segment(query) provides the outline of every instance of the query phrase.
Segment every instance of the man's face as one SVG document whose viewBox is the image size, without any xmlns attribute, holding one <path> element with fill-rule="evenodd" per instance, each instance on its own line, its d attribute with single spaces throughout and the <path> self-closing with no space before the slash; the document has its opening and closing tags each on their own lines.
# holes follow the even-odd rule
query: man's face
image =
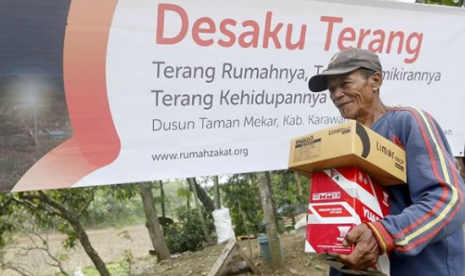
<svg viewBox="0 0 465 276">
<path fill-rule="evenodd" d="M 356 120 L 365 116 L 369 115 L 378 94 L 374 92 L 373 78 L 377 78 L 378 73 L 367 79 L 360 70 L 357 70 L 344 75 L 328 76 L 328 87 L 331 99 L 340 112 L 341 116 L 347 119 L 354 119 Z"/>
</svg>

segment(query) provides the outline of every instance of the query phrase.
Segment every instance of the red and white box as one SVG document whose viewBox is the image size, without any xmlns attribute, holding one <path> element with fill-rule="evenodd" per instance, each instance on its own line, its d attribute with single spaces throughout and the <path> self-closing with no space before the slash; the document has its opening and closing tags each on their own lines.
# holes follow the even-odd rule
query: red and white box
<svg viewBox="0 0 465 276">
<path fill-rule="evenodd" d="M 356 273 L 360 275 L 389 275 L 389 260 L 386 254 L 380 256 L 378 264 L 368 272 L 354 272 L 327 254 L 329 253 L 350 254 L 355 246 L 344 247 L 342 243 L 346 234 L 356 225 L 365 222 L 373 222 L 382 218 L 388 214 L 389 208 L 389 193 L 362 170 L 357 166 L 352 167 L 336 168 L 313 172 L 311 176 L 311 187 L 307 220 L 307 234 L 305 252 L 320 254 L 325 262 L 331 266 L 344 272 Z"/>
</svg>

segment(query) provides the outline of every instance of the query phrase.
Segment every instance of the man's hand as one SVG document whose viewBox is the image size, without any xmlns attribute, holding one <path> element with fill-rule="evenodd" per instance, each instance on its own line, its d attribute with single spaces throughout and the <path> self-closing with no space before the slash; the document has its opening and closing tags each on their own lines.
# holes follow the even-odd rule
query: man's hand
<svg viewBox="0 0 465 276">
<path fill-rule="evenodd" d="M 375 237 L 372 232 L 366 224 L 359 224 L 350 231 L 346 236 L 343 243 L 347 246 L 354 244 L 355 246 L 354 251 L 349 255 L 339 255 L 338 258 L 340 262 L 354 270 L 365 270 L 378 262 L 379 252 L 379 246 Z"/>
</svg>

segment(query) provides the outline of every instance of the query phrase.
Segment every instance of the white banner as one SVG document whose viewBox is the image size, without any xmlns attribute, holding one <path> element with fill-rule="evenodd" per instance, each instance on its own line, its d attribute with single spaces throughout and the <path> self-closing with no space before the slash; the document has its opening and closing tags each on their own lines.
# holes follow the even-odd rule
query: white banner
<svg viewBox="0 0 465 276">
<path fill-rule="evenodd" d="M 308 78 L 324 68 L 333 54 L 346 47 L 358 47 L 376 49 L 382 61 L 385 81 L 381 91 L 382 98 L 388 105 L 414 105 L 430 112 L 442 125 L 456 154 L 463 154 L 464 140 L 465 94 L 459 87 L 465 55 L 465 35 L 465 12 L 451 14 L 449 9 L 443 12 L 423 6 L 369 1 L 348 2 L 320 1 L 184 1 L 120 0 L 116 9 L 109 38 L 107 62 L 108 92 L 112 116 L 122 143 L 120 155 L 112 164 L 84 178 L 78 185 L 169 178 L 287 169 L 290 138 L 342 122 L 327 93 L 311 93 L 307 87 Z M 430 18 L 434 18 L 434 24 L 420 24 Z"/>
<path fill-rule="evenodd" d="M 163 179 L 287 169 L 291 138 L 343 122 L 327 92 L 313 93 L 308 90 L 307 79 L 324 68 L 335 53 L 348 47 L 371 49 L 379 54 L 384 69 L 384 81 L 380 95 L 387 105 L 416 106 L 432 114 L 442 126 L 455 155 L 462 156 L 465 142 L 464 116 L 465 92 L 461 86 L 463 76 L 462 67 L 465 61 L 465 11 L 459 9 L 380 1 L 238 0 L 232 1 L 188 0 L 166 1 L 142 0 L 118 0 L 112 19 L 105 54 L 106 86 L 110 113 L 121 144 L 119 152 L 112 162 L 91 172 L 76 182 L 74 186 L 132 182 Z M 94 28 L 83 25 L 68 25 L 67 35 L 82 32 L 99 32 L 98 26 Z"/>
</svg>

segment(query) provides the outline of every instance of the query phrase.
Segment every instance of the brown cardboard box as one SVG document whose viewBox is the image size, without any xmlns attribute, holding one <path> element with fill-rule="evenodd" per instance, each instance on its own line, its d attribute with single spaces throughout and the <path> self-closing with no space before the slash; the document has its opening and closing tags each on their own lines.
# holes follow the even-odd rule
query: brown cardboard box
<svg viewBox="0 0 465 276">
<path fill-rule="evenodd" d="M 382 185 L 392 185 L 406 183 L 406 166 L 405 151 L 395 144 L 366 127 L 351 119 L 351 121 L 345 123 L 292 139 L 291 144 L 291 150 L 289 164 L 289 168 L 303 175 L 309 176 L 311 171 L 332 168 L 352 166 L 356 165 L 361 168 Z"/>
</svg>

